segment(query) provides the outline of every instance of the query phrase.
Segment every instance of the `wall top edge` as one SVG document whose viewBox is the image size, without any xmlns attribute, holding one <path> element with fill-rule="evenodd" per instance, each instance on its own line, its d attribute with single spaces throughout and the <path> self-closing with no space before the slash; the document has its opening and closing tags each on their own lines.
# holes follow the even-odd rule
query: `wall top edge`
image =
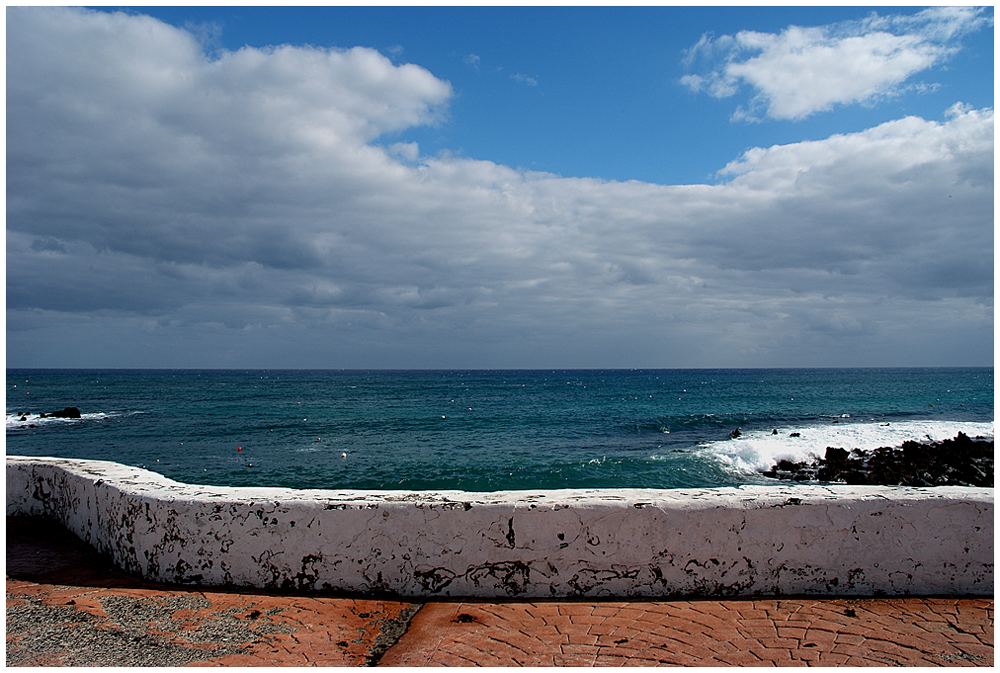
<svg viewBox="0 0 1000 673">
<path fill-rule="evenodd" d="M 502 505 L 517 506 L 546 505 L 628 507 L 668 507 L 674 509 L 695 509 L 734 506 L 742 508 L 763 506 L 837 503 L 843 505 L 850 501 L 891 501 L 903 504 L 908 501 L 943 500 L 986 502 L 992 504 L 994 488 L 949 486 L 921 487 L 776 484 L 732 487 L 670 489 L 631 488 L 625 489 L 535 489 L 483 492 L 451 490 L 420 491 L 400 490 L 302 489 L 268 487 L 230 487 L 181 483 L 149 470 L 110 461 L 7 455 L 7 469 L 55 469 L 143 497 L 172 500 L 189 500 L 222 503 L 264 500 L 327 507 L 331 504 L 358 505 L 384 504 L 411 505 Z"/>
</svg>

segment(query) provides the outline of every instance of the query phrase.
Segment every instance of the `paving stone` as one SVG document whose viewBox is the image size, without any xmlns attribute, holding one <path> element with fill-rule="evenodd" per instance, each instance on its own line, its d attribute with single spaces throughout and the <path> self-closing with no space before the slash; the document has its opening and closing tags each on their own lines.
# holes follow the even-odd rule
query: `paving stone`
<svg viewBox="0 0 1000 673">
<path fill-rule="evenodd" d="M 752 653 L 748 652 L 737 652 L 732 654 L 720 655 L 718 658 L 726 664 L 734 666 L 761 666 L 768 665 Z"/>
<path fill-rule="evenodd" d="M 790 650 L 799 648 L 800 644 L 799 641 L 793 638 L 769 638 L 761 639 L 760 643 L 767 648 L 782 649 Z"/>
<path fill-rule="evenodd" d="M 748 638 L 759 640 L 763 638 L 774 638 L 778 637 L 777 626 L 772 623 L 765 626 L 747 626 L 743 621 L 738 621 L 734 624 L 739 630 L 740 634 Z M 753 620 L 759 622 L 762 620 Z"/>
<path fill-rule="evenodd" d="M 782 626 L 778 624 L 777 628 L 778 638 L 789 638 L 797 640 L 802 640 L 806 633 L 806 629 L 802 628 Z"/>
<path fill-rule="evenodd" d="M 802 644 L 813 643 L 818 645 L 822 643 L 828 650 L 829 645 L 836 641 L 837 631 L 817 630 L 811 628 L 806 630 L 804 636 L 800 639 Z"/>
<path fill-rule="evenodd" d="M 596 617 L 604 618 L 617 615 L 620 609 L 619 607 L 610 605 L 599 605 L 593 609 L 591 614 Z"/>
<path fill-rule="evenodd" d="M 565 603 L 559 605 L 558 610 L 561 615 L 573 617 L 576 616 L 590 616 L 595 606 L 575 603 Z"/>
<path fill-rule="evenodd" d="M 596 658 L 597 657 L 593 657 L 574 655 L 556 655 L 553 662 L 555 666 L 568 666 L 575 667 L 592 666 Z"/>
</svg>

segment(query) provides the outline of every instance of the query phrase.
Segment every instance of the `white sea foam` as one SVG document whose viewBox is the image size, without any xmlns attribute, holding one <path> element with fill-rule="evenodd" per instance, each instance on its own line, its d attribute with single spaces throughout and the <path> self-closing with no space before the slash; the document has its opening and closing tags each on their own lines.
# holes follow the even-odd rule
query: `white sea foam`
<svg viewBox="0 0 1000 673">
<path fill-rule="evenodd" d="M 797 427 L 776 427 L 778 435 L 772 434 L 772 429 L 747 431 L 738 438 L 701 444 L 695 453 L 714 459 L 729 469 L 739 472 L 757 472 L 770 469 L 780 459 L 807 461 L 824 456 L 827 447 L 869 450 L 886 446 L 899 446 L 907 440 L 938 441 L 955 437 L 959 431 L 971 437 L 981 436 L 994 437 L 994 424 L 989 422 L 938 421 L 924 420 L 883 423 L 874 422 L 864 423 L 856 422 Z M 791 433 L 799 433 L 799 437 L 790 437 Z"/>
<path fill-rule="evenodd" d="M 17 429 L 25 429 L 32 425 L 38 426 L 77 423 L 95 420 L 102 420 L 122 415 L 121 413 L 115 412 L 92 412 L 90 413 L 81 413 L 80 419 L 53 417 L 43 417 L 39 414 L 28 413 L 23 415 L 19 414 L 6 413 L 6 430 Z M 19 420 L 23 417 L 24 421 Z"/>
</svg>

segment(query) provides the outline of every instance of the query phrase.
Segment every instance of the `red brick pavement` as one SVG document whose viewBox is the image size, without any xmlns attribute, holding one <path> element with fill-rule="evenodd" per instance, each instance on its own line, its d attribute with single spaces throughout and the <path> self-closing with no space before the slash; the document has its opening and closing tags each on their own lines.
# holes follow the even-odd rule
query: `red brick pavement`
<svg viewBox="0 0 1000 673">
<path fill-rule="evenodd" d="M 642 665 L 781 666 L 897 666 L 960 665 L 993 666 L 993 603 L 992 599 L 895 598 L 891 599 L 813 599 L 717 600 L 649 602 L 430 603 L 421 609 L 402 638 L 381 659 L 383 665 L 519 665 L 542 666 Z"/>
<path fill-rule="evenodd" d="M 594 602 L 433 602 L 420 605 L 402 601 L 192 590 L 143 582 L 116 572 L 79 541 L 55 526 L 32 520 L 7 519 L 7 665 L 242 665 L 498 665 L 715 665 L 828 665 L 960 665 L 993 666 L 993 600 L 944 598 L 735 600 Z"/>
</svg>

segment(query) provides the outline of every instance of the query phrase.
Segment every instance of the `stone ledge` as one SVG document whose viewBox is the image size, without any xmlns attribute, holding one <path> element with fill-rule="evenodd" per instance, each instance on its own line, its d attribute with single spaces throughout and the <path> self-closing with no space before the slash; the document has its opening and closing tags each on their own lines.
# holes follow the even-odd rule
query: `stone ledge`
<svg viewBox="0 0 1000 673">
<path fill-rule="evenodd" d="M 37 515 L 57 520 L 124 570 L 151 580 L 190 584 L 415 596 L 522 597 L 603 596 L 636 597 L 806 595 L 993 595 L 993 489 L 944 487 L 753 486 L 711 489 L 647 489 L 462 492 L 363 491 L 217 487 L 182 484 L 145 470 L 112 462 L 8 456 L 7 463 L 7 515 Z"/>
</svg>

